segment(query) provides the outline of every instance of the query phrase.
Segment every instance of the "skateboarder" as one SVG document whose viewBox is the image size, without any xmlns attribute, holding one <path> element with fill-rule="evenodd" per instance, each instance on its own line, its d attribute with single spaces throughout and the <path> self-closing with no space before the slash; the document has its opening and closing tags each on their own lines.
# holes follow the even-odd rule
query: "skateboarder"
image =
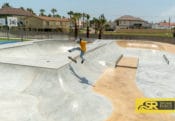
<svg viewBox="0 0 175 121">
<path fill-rule="evenodd" d="M 79 42 L 78 42 L 80 46 L 80 47 L 73 48 L 67 51 L 71 52 L 76 50 L 80 51 L 80 58 L 82 59 L 81 62 L 83 64 L 85 60 L 84 57 L 84 55 L 86 51 L 86 46 L 87 42 L 84 40 L 83 40 L 80 38 Z"/>
</svg>

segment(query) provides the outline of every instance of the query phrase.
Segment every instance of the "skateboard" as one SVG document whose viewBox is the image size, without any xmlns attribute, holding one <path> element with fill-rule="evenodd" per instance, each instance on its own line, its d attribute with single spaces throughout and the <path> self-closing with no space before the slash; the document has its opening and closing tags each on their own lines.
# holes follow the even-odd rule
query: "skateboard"
<svg viewBox="0 0 175 121">
<path fill-rule="evenodd" d="M 73 58 L 70 56 L 68 56 L 69 59 L 75 63 L 77 63 L 77 60 Z"/>
</svg>

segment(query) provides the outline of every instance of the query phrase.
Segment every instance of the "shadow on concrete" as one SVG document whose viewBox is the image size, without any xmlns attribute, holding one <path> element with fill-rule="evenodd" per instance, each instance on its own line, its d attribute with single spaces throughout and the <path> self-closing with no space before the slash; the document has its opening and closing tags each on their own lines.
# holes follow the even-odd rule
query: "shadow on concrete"
<svg viewBox="0 0 175 121">
<path fill-rule="evenodd" d="M 91 86 L 95 86 L 93 85 L 90 83 L 89 84 L 89 80 L 85 77 L 80 77 L 75 71 L 71 65 L 69 65 L 69 68 L 72 73 L 81 81 L 78 82 L 83 83 Z"/>
</svg>

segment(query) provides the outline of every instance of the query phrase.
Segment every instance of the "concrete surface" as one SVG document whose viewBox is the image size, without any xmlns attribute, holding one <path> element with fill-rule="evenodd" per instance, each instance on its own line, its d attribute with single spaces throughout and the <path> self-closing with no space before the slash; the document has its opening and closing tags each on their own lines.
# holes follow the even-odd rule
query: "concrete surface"
<svg viewBox="0 0 175 121">
<path fill-rule="evenodd" d="M 5 45 L 1 45 L 0 48 L 0 62 L 2 63 L 6 63 L 15 64 L 32 66 L 48 68 L 53 68 L 57 69 L 66 64 L 70 62 L 69 61 L 67 57 L 71 55 L 73 57 L 77 56 L 79 53 L 80 52 L 76 52 L 69 54 L 67 51 L 68 49 L 79 46 L 77 43 L 65 41 L 51 40 L 43 40 L 39 41 L 34 40 L 36 41 L 32 41 L 21 43 L 17 43 Z M 96 42 L 89 44 L 87 48 L 89 52 L 90 51 L 98 47 L 100 47 L 108 43 L 110 43 L 110 41 L 96 41 Z"/>
<path fill-rule="evenodd" d="M 44 40 L 40 41 L 36 40 L 31 42 L 10 44 L 0 46 L 0 113 L 0 120 L 7 121 L 81 121 L 105 121 L 112 113 L 113 108 L 111 102 L 105 97 L 93 92 L 91 87 L 94 87 L 94 83 L 98 80 L 103 72 L 110 67 L 114 67 L 116 62 L 122 54 L 125 56 L 139 58 L 139 62 L 136 77 L 136 82 L 137 86 L 144 95 L 148 97 L 175 97 L 175 87 L 173 87 L 175 79 L 173 75 L 175 71 L 175 62 L 174 64 L 175 55 L 158 49 L 158 46 L 152 46 L 158 50 L 139 49 L 141 48 L 123 48 L 116 44 L 115 40 L 97 40 L 93 43 L 88 44 L 88 51 L 85 56 L 86 60 L 84 64 L 81 64 L 80 58 L 77 59 L 78 63 L 76 64 L 69 60 L 66 56 L 78 57 L 79 52 L 68 53 L 67 49 L 78 46 L 77 44 L 63 41 L 49 40 Z M 167 65 L 163 57 L 164 53 L 170 61 L 170 65 Z"/>
<path fill-rule="evenodd" d="M 175 70 L 175 62 L 174 64 L 175 56 L 175 52 L 174 54 L 175 46 L 173 45 L 160 43 L 152 42 L 144 44 L 145 43 L 143 42 L 131 41 L 129 42 L 132 43 L 131 49 L 129 45 L 127 48 L 123 49 L 123 51 L 122 53 L 126 56 L 136 57 L 139 58 L 139 64 L 137 71 L 136 82 L 139 89 L 143 92 L 146 97 L 161 97 L 174 98 L 175 96 L 175 86 L 174 88 L 175 78 L 174 74 Z M 163 57 L 165 54 L 169 61 L 169 66 L 166 61 Z M 126 41 L 122 41 L 126 44 L 128 42 Z M 135 47 L 139 47 L 139 48 L 133 48 L 133 46 Z M 139 46 L 138 45 L 141 44 L 140 48 Z M 153 46 L 157 48 L 152 48 Z M 143 48 L 143 44 L 144 46 L 144 48 Z M 143 49 L 146 48 L 148 49 Z M 135 45 L 136 42 L 136 46 Z"/>
<path fill-rule="evenodd" d="M 142 92 L 137 87 L 136 83 L 135 83 L 137 67 L 138 58 L 131 57 L 127 57 L 123 56 L 119 62 L 120 65 L 122 62 L 122 65 L 115 68 L 109 68 L 107 69 L 96 83 L 94 88 L 93 88 L 96 92 L 101 94 L 108 98 L 112 103 L 113 107 L 113 111 L 106 121 L 175 121 L 175 118 L 169 114 L 146 114 L 136 113 L 135 110 L 135 100 L 138 98 L 143 98 L 144 96 Z M 127 65 L 135 65 L 133 66 L 129 66 Z"/>
<path fill-rule="evenodd" d="M 92 88 L 95 82 L 107 67 L 114 67 L 116 61 L 121 54 L 116 47 L 115 42 L 111 41 L 97 41 L 93 43 L 88 45 L 89 52 L 85 55 L 86 60 L 84 64 L 81 64 L 78 58 L 78 64 L 76 64 L 67 59 L 68 54 L 75 57 L 79 54 L 78 52 L 72 53 L 64 52 L 70 47 L 75 47 L 63 44 L 59 45 L 59 42 L 53 41 L 45 41 L 41 42 L 36 42 L 25 45 L 19 45 L 12 47 L 3 49 L 3 47 L 0 51 L 0 111 L 0 120 L 7 121 L 76 121 L 103 121 L 111 114 L 112 110 L 112 106 L 108 99 L 93 92 Z M 63 51 L 60 50 L 61 46 L 67 48 Z M 49 61 L 48 64 L 41 59 Z"/>
<path fill-rule="evenodd" d="M 131 57 L 126 57 L 122 56 L 122 57 L 116 65 L 116 67 L 130 68 L 137 68 L 139 59 L 137 58 L 138 59 Z"/>
</svg>

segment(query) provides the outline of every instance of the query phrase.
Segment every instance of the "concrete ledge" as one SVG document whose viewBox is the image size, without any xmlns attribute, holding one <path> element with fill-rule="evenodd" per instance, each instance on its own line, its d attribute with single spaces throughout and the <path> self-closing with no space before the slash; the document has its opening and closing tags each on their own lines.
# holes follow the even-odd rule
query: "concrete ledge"
<svg viewBox="0 0 175 121">
<path fill-rule="evenodd" d="M 166 55 L 163 55 L 163 57 L 168 65 L 169 65 L 169 61 Z"/>
<path fill-rule="evenodd" d="M 116 67 L 130 68 L 137 68 L 138 64 L 138 58 L 132 57 L 123 57 L 123 55 L 117 64 Z"/>
</svg>

